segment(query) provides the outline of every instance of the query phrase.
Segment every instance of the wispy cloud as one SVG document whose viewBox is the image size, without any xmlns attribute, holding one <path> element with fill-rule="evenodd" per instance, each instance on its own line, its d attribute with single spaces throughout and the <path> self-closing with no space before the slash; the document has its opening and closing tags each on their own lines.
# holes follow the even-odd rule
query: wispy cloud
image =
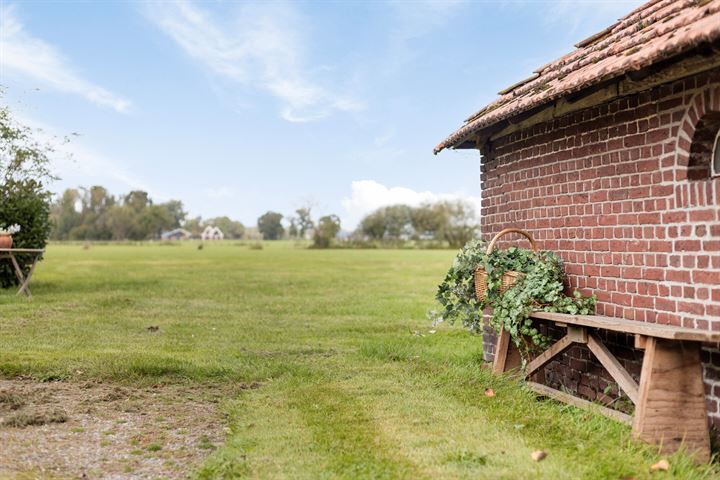
<svg viewBox="0 0 720 480">
<path fill-rule="evenodd" d="M 189 1 L 155 3 L 146 5 L 146 16 L 182 48 L 184 52 L 215 75 L 246 87 L 266 92 L 281 101 L 281 117 L 292 122 L 305 122 L 324 118 L 338 111 L 354 111 L 362 108 L 362 104 L 353 98 L 336 93 L 311 72 L 322 69 L 312 69 L 306 65 L 304 20 L 291 4 L 274 2 L 258 3 L 243 6 L 233 5 L 235 9 L 229 20 L 218 18 Z"/>
<path fill-rule="evenodd" d="M 57 48 L 36 37 L 27 32 L 19 19 L 13 6 L 8 7 L 0 6 L 0 78 L 11 75 L 15 75 L 37 82 L 38 86 L 46 86 L 59 91 L 78 95 L 98 105 L 111 108 L 122 113 L 127 113 L 131 105 L 129 101 L 85 79 L 79 74 L 75 70 Z"/>
<path fill-rule="evenodd" d="M 415 1 L 395 0 L 391 0 L 389 3 L 396 16 L 396 29 L 394 33 L 397 38 L 404 41 L 426 35 L 436 28 L 440 27 L 447 23 L 457 12 L 459 8 L 467 4 L 467 0 L 419 0 Z"/>
<path fill-rule="evenodd" d="M 473 205 L 479 215 L 480 209 L 480 197 L 467 196 L 460 193 L 437 193 L 429 191 L 417 191 L 410 188 L 398 186 L 389 187 L 373 180 L 352 181 L 351 188 L 351 195 L 343 199 L 341 203 L 346 212 L 343 218 L 347 225 L 357 225 L 363 216 L 383 206 L 402 204 L 413 206 L 445 200 L 463 200 Z"/>
<path fill-rule="evenodd" d="M 468 4 L 467 0 L 419 0 L 415 1 L 397 0 L 389 0 L 388 4 L 394 19 L 392 28 L 389 37 L 390 42 L 389 49 L 389 64 L 383 69 L 391 73 L 401 68 L 404 64 L 420 57 L 420 53 L 416 45 L 416 40 L 427 35 L 444 26 L 459 12 L 462 7 Z"/>
<path fill-rule="evenodd" d="M 71 135 L 69 141 L 65 141 L 66 134 L 60 133 L 60 129 L 18 112 L 12 113 L 18 123 L 32 129 L 34 139 L 43 144 L 51 145 L 53 149 L 51 157 L 51 171 L 60 178 L 53 187 L 58 188 L 98 185 L 103 185 L 111 189 L 116 189 L 120 191 L 141 190 L 148 192 L 153 199 L 163 201 L 168 199 L 167 195 L 147 182 L 129 172 L 122 162 L 102 152 L 93 146 L 81 136 Z"/>
<path fill-rule="evenodd" d="M 542 10 L 541 19 L 550 28 L 562 27 L 564 31 L 573 34 L 581 31 L 603 18 L 603 24 L 596 28 L 605 28 L 604 22 L 608 17 L 618 19 L 628 13 L 634 8 L 642 4 L 645 0 L 556 0 L 547 3 L 547 7 Z M 577 38 L 578 43 L 584 38 Z M 524 7 L 523 2 L 519 6 Z"/>
</svg>

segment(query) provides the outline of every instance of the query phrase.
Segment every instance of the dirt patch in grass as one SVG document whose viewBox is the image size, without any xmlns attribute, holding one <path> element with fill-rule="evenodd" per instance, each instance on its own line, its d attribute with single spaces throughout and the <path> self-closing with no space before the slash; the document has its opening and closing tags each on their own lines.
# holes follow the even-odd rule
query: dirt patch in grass
<svg viewBox="0 0 720 480">
<path fill-rule="evenodd" d="M 30 475 L 34 477 L 89 478 L 185 478 L 223 441 L 225 434 L 225 420 L 217 403 L 245 386 L 240 385 L 230 388 L 199 386 L 167 386 L 136 388 L 101 383 L 39 382 L 28 380 L 0 380 L 0 477 Z"/>
</svg>

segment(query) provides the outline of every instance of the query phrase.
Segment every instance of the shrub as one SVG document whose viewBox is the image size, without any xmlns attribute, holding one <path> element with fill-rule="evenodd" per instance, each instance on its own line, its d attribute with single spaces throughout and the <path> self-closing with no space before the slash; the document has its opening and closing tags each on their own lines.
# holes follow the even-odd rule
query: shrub
<svg viewBox="0 0 720 480">
<path fill-rule="evenodd" d="M 313 244 L 313 248 L 329 248 L 333 239 L 336 237 L 341 228 L 339 216 L 334 215 L 328 215 L 320 218 L 314 233 Z"/>
<path fill-rule="evenodd" d="M 21 180 L 10 180 L 0 185 L 0 223 L 5 225 L 18 224 L 21 228 L 20 232 L 13 235 L 13 248 L 45 248 L 51 228 L 51 223 L 49 218 L 50 208 L 50 194 L 39 181 L 31 179 L 23 179 Z M 8 288 L 19 284 L 11 264 L 3 261 L 0 265 L 0 287 Z M 27 273 L 32 263 L 32 258 L 20 255 L 17 258 L 22 270 Z"/>
</svg>

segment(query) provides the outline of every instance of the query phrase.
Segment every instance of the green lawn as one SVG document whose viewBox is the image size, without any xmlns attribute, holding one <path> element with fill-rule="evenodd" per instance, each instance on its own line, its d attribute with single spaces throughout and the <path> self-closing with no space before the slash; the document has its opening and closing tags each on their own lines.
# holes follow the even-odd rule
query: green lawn
<svg viewBox="0 0 720 480">
<path fill-rule="evenodd" d="M 94 245 L 88 250 L 79 245 L 51 245 L 31 284 L 35 299 L 16 298 L 12 291 L 0 292 L 0 376 L 30 375 L 40 379 L 77 381 L 95 379 L 126 384 L 260 382 L 261 388 L 245 390 L 224 402 L 231 428 L 224 446 L 216 450 L 197 474 L 203 478 L 528 478 L 668 478 L 715 478 L 719 470 L 693 467 L 683 455 L 671 456 L 672 473 L 648 474 L 648 467 L 660 458 L 651 448 L 632 442 L 629 428 L 597 415 L 550 401 L 540 401 L 513 380 L 494 377 L 482 368 L 481 339 L 457 327 L 442 325 L 433 333 L 424 312 L 433 306 L 434 289 L 454 256 L 452 251 L 382 250 L 307 250 L 285 243 L 266 244 L 261 251 L 231 241 L 197 250 L 196 245 Z M 539 448 L 549 452 L 546 461 L 532 462 L 529 453 Z M 496 392 L 493 398 L 482 394 L 490 386 Z M 150 325 L 161 327 L 157 333 L 147 332 Z"/>
</svg>

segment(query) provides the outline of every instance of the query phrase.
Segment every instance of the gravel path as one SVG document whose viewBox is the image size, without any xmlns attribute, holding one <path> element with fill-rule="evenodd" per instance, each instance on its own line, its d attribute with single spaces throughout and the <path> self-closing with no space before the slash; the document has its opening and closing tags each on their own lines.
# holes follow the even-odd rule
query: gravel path
<svg viewBox="0 0 720 480">
<path fill-rule="evenodd" d="M 110 384 L 53 382 L 41 383 L 29 380 L 0 380 L 0 477 L 28 474 L 41 478 L 94 478 L 113 479 L 136 478 L 185 478 L 222 442 L 225 435 L 223 415 L 217 406 L 222 393 L 216 388 L 206 387 L 167 386 L 147 388 L 132 388 Z"/>
</svg>

